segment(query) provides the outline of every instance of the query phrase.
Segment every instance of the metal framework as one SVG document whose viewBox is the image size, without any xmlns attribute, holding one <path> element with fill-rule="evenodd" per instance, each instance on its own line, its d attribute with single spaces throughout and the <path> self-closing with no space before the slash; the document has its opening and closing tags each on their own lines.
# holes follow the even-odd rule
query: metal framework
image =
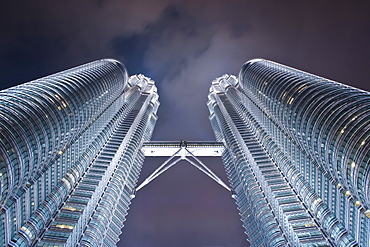
<svg viewBox="0 0 370 247">
<path fill-rule="evenodd" d="M 238 77 L 231 75 L 225 75 L 213 81 L 210 89 L 208 105 L 210 113 L 210 119 L 216 139 L 224 143 L 223 161 L 236 201 L 248 239 L 252 246 L 336 246 L 349 247 L 370 246 L 370 141 L 370 93 L 352 87 L 270 61 L 259 59 L 254 59 L 244 64 Z"/>
<path fill-rule="evenodd" d="M 222 142 L 193 142 L 182 141 L 178 142 L 147 142 L 143 144 L 142 151 L 146 157 L 155 157 L 164 156 L 169 158 L 164 162 L 148 177 L 137 187 L 133 194 L 133 197 L 136 192 L 152 181 L 167 170 L 176 164 L 181 160 L 185 160 L 208 176 L 227 190 L 231 191 L 230 187 L 225 184 L 219 177 L 198 158 L 199 156 L 218 157 L 223 153 L 224 147 Z M 191 158 L 195 160 L 189 159 Z"/>
<path fill-rule="evenodd" d="M 102 59 L 4 90 L 0 91 L 0 246 L 22 247 L 27 246 L 114 246 L 120 239 L 121 230 L 132 199 L 136 192 L 183 159 L 204 173 L 230 192 L 236 201 L 249 242 L 254 246 L 328 246 L 351 247 L 370 246 L 370 93 L 263 59 L 254 59 L 244 64 L 238 76 L 225 75 L 213 81 L 208 96 L 209 117 L 217 142 L 149 142 L 156 123 L 159 104 L 157 89 L 153 80 L 142 75 L 129 76 L 124 65 L 115 59 Z M 221 156 L 230 184 L 230 188 L 198 158 Z M 161 157 L 169 157 L 140 185 L 136 186 L 145 157 Z"/>
<path fill-rule="evenodd" d="M 125 67 L 121 62 L 111 59 L 102 59 L 8 89 L 0 91 L 0 246 L 116 246 L 130 203 L 131 191 L 135 189 L 144 158 L 140 147 L 143 142 L 150 140 L 157 118 L 156 114 L 159 104 L 157 91 L 154 81 L 142 75 L 129 76 Z"/>
</svg>

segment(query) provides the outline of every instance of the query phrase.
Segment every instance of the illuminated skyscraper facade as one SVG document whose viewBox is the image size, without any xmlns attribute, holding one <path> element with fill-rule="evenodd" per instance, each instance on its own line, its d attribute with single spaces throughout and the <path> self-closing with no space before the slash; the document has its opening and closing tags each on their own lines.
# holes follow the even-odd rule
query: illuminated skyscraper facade
<svg viewBox="0 0 370 247">
<path fill-rule="evenodd" d="M 156 113 L 159 105 L 157 92 L 153 81 L 141 75 L 128 77 L 126 69 L 118 60 L 104 59 L 4 90 L 0 92 L 0 190 L 1 194 L 0 209 L 0 246 L 95 246 L 113 246 L 117 242 L 141 168 L 144 156 L 140 148 L 143 142 L 150 139 L 157 118 Z"/>
<path fill-rule="evenodd" d="M 370 246 L 370 93 L 354 88 L 266 60 L 256 59 L 248 62 L 243 66 L 238 78 L 226 75 L 213 81 L 210 91 L 208 105 L 210 112 L 210 119 L 217 141 L 222 141 L 226 147 L 223 156 L 224 163 L 248 238 L 253 246 Z"/>
<path fill-rule="evenodd" d="M 232 190 L 195 156 L 217 156 L 222 152 L 223 160 L 249 241 L 255 246 L 370 246 L 370 93 L 262 59 L 251 60 L 244 65 L 238 77 L 226 75 L 212 82 L 208 102 L 211 123 L 218 143 L 179 142 L 147 143 L 150 139 L 157 119 L 156 113 L 159 105 L 157 91 L 153 81 L 141 75 L 128 77 L 124 64 L 112 59 L 103 59 L 5 90 L 0 93 L 0 246 L 115 246 L 134 193 L 180 160 L 186 160 L 227 189 Z M 172 156 L 137 188 L 136 184 L 145 156 Z"/>
</svg>

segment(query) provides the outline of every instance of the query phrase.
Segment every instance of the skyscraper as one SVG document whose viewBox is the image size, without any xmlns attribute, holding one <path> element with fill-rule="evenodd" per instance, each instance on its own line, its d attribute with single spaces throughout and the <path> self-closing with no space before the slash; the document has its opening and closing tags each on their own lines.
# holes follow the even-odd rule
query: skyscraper
<svg viewBox="0 0 370 247">
<path fill-rule="evenodd" d="M 251 246 L 370 246 L 370 117 L 370 93 L 272 62 L 260 59 L 251 60 L 244 65 L 238 77 L 227 75 L 212 81 L 208 104 L 211 124 L 218 142 L 149 142 L 157 119 L 156 113 L 159 105 L 157 91 L 153 81 L 141 75 L 128 76 L 124 64 L 112 59 L 103 59 L 8 89 L 0 91 L 0 245 L 21 246 L 114 246 L 118 239 L 133 194 L 180 160 L 186 160 L 227 189 L 232 190 L 195 156 L 217 156 L 222 152 L 226 172 Z M 163 155 L 172 156 L 139 186 L 135 186 L 145 157 Z"/>
<path fill-rule="evenodd" d="M 370 93 L 266 60 L 256 59 L 248 62 L 243 66 L 238 77 L 226 75 L 213 81 L 210 89 L 208 106 L 210 111 L 210 119 L 217 141 L 222 141 L 225 146 L 223 160 L 246 232 L 253 246 L 370 246 L 370 137 Z"/>
<path fill-rule="evenodd" d="M 14 87 L 0 91 L 0 186 L 1 195 L 0 214 L 0 245 L 21 246 L 75 246 L 79 244 L 83 246 L 112 246 L 117 242 L 139 174 L 144 157 L 140 147 L 143 142 L 150 139 L 157 118 L 156 113 L 159 104 L 155 86 L 153 81 L 141 75 L 128 77 L 126 69 L 119 61 L 111 59 L 103 59 Z"/>
</svg>

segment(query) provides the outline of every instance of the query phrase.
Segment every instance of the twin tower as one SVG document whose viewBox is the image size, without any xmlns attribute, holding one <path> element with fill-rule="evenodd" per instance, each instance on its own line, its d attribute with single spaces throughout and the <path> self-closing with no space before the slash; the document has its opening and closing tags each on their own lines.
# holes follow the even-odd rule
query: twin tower
<svg viewBox="0 0 370 247">
<path fill-rule="evenodd" d="M 256 58 L 243 65 L 238 77 L 226 75 L 213 81 L 210 89 L 208 105 L 210 112 L 210 119 L 218 145 L 222 145 L 222 160 L 251 246 L 370 246 L 370 93 L 272 62 Z M 128 76 L 126 68 L 117 60 L 103 59 L 1 91 L 0 102 L 0 246 L 113 246 L 118 242 L 121 231 L 145 156 L 143 145 L 148 145 L 157 119 L 156 113 L 159 106 L 157 90 L 153 81 L 141 75 Z"/>
</svg>

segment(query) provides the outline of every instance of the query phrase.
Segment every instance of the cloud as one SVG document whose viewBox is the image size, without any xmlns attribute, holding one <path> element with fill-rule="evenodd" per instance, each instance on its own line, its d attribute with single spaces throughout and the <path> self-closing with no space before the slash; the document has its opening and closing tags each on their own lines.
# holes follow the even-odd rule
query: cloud
<svg viewBox="0 0 370 247">
<path fill-rule="evenodd" d="M 342 60 L 355 55 L 349 51 L 357 48 L 350 43 L 360 38 L 346 36 L 341 32 L 352 33 L 353 23 L 347 24 L 344 20 L 346 7 L 355 12 L 354 7 L 340 5 L 329 7 L 328 3 L 319 3 L 314 2 L 309 4 L 293 3 L 287 9 L 287 3 L 278 3 L 274 1 L 264 4 L 251 1 L 170 1 L 163 4 L 160 12 L 136 34 L 114 38 L 116 54 L 128 63 L 128 68 L 138 68 L 156 81 L 159 90 L 161 105 L 159 112 L 159 120 L 154 137 L 161 139 L 186 139 L 213 139 L 208 120 L 208 112 L 206 105 L 208 89 L 212 80 L 225 73 L 238 74 L 238 70 L 246 60 L 257 57 L 265 58 L 335 79 L 332 75 L 348 74 L 345 69 L 349 65 L 339 64 L 342 69 L 338 70 L 338 63 L 335 58 L 341 57 Z M 356 15 L 352 13 L 361 23 L 367 23 L 362 19 L 365 14 Z M 360 28 L 366 30 L 367 24 L 363 24 Z M 336 27 L 337 22 L 342 29 Z"/>
<path fill-rule="evenodd" d="M 209 114 L 206 105 L 209 88 L 212 80 L 226 73 L 237 74 L 241 64 L 245 61 L 246 54 L 237 49 L 233 49 L 234 45 L 244 41 L 233 39 L 229 34 L 219 32 L 213 35 L 209 42 L 207 50 L 197 57 L 190 55 L 186 57 L 187 65 L 177 69 L 175 76 L 164 77 L 160 85 L 164 85 L 161 90 L 161 95 L 166 96 L 159 112 L 159 123 L 155 133 L 158 132 L 158 136 L 165 136 L 168 138 L 175 136 L 186 136 L 194 140 L 203 139 L 213 140 L 213 135 L 211 131 L 208 116 Z M 168 129 L 176 120 L 176 131 L 180 133 L 168 133 Z"/>
<path fill-rule="evenodd" d="M 5 74 L 3 80 L 13 83 L 22 82 L 21 78 L 30 79 L 39 77 L 90 61 L 104 57 L 117 57 L 115 51 L 110 44 L 117 37 L 129 38 L 143 32 L 147 25 L 157 20 L 170 1 L 120 1 L 116 0 L 104 1 L 92 1 L 88 0 L 74 1 L 47 1 L 37 0 L 33 1 L 19 0 L 21 1 L 3 3 L 0 15 L 0 28 L 2 32 L 0 40 L 0 61 L 6 61 L 7 68 L 23 68 L 30 64 L 35 67 L 28 75 L 24 76 L 13 77 L 14 73 Z M 20 67 L 19 62 L 22 57 L 26 64 Z"/>
<path fill-rule="evenodd" d="M 158 128 L 155 132 L 155 137 L 167 139 L 176 138 L 205 139 L 212 140 L 213 138 L 208 119 L 209 114 L 206 105 L 209 86 L 212 80 L 226 72 L 229 68 L 234 67 L 233 72 L 237 72 L 245 58 L 236 59 L 241 51 L 233 49 L 235 43 L 240 42 L 241 32 L 237 34 L 227 28 L 234 23 L 226 22 L 218 27 L 219 22 L 224 20 L 224 17 L 214 22 L 206 18 L 207 12 L 202 15 L 198 13 L 201 9 L 191 12 L 188 5 L 170 4 L 163 12 L 157 22 L 153 23 L 146 28 L 145 35 L 147 46 L 144 56 L 143 65 L 148 71 L 149 75 L 155 79 L 159 88 L 161 106 L 159 112 Z M 202 8 L 208 6 L 200 4 Z"/>
<path fill-rule="evenodd" d="M 0 26 L 4 31 L 0 40 L 0 59 L 3 63 L 2 86 L 7 85 L 4 81 L 12 83 L 25 81 L 52 73 L 96 59 L 104 57 L 113 57 L 122 60 L 128 68 L 130 74 L 143 73 L 155 80 L 159 89 L 161 105 L 160 116 L 161 127 L 155 131 L 162 136 L 175 137 L 178 130 L 169 127 L 173 125 L 185 130 L 182 135 L 209 139 L 213 137 L 210 130 L 203 132 L 197 129 L 209 128 L 208 113 L 205 105 L 209 85 L 214 78 L 226 73 L 236 74 L 244 61 L 256 57 L 263 57 L 331 78 L 358 85 L 369 90 L 367 83 L 367 65 L 370 60 L 367 8 L 351 5 L 342 1 L 333 6 L 326 1 L 305 3 L 285 1 L 281 2 L 271 1 L 264 2 L 229 0 L 182 1 L 178 0 L 124 1 L 115 0 L 103 1 L 48 1 L 36 0 L 32 2 L 21 0 L 14 3 L 6 2 L 2 8 Z"/>
</svg>

